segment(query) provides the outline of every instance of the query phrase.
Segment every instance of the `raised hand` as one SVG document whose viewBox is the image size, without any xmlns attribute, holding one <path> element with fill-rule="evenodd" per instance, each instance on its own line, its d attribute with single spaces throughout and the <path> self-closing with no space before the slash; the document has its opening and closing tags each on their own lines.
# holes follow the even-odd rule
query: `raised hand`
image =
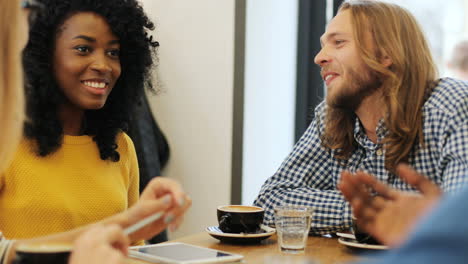
<svg viewBox="0 0 468 264">
<path fill-rule="evenodd" d="M 342 172 L 342 176 L 341 181 L 338 187 L 349 202 L 353 209 L 353 213 L 358 220 L 358 225 L 372 235 L 378 240 L 383 243 L 390 246 L 397 246 L 406 240 L 407 236 L 414 228 L 419 219 L 431 209 L 439 199 L 442 193 L 440 188 L 406 165 L 399 165 L 397 168 L 398 175 L 421 192 L 421 194 L 416 194 L 398 191 L 393 189 L 378 181 L 371 175 L 364 172 L 358 172 L 354 175 L 346 171 Z"/>
</svg>

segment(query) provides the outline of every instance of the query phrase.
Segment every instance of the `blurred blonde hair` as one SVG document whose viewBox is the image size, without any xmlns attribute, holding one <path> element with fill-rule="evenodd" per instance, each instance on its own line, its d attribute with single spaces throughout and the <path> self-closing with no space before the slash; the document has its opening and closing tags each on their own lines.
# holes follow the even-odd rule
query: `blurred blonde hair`
<svg viewBox="0 0 468 264">
<path fill-rule="evenodd" d="M 21 61 L 21 52 L 22 48 L 21 41 L 21 34 L 23 34 L 19 28 L 20 19 L 22 19 L 20 11 L 20 4 L 18 0 L 0 0 L 0 91 L 0 172 L 2 172 L 8 165 L 16 149 L 18 143 L 22 135 L 22 129 L 24 114 L 24 100 L 23 77 Z"/>
<path fill-rule="evenodd" d="M 351 0 L 343 3 L 338 12 L 347 11 L 351 14 L 355 40 L 361 57 L 366 65 L 380 77 L 386 112 L 385 124 L 389 132 L 384 140 L 385 150 L 385 167 L 392 171 L 397 164 L 403 161 L 407 161 L 410 154 L 416 144 L 423 146 L 423 127 L 422 106 L 436 84 L 437 72 L 430 50 L 423 33 L 415 18 L 406 9 L 394 4 L 369 0 Z M 343 160 L 348 159 L 356 145 L 353 132 L 355 120 L 355 114 L 345 110 L 329 107 L 326 124 L 324 139 L 324 144 L 337 151 L 337 157 Z M 374 49 L 365 44 L 365 36 L 370 33 Z M 387 68 L 380 62 L 387 57 L 391 59 L 392 65 Z"/>
</svg>

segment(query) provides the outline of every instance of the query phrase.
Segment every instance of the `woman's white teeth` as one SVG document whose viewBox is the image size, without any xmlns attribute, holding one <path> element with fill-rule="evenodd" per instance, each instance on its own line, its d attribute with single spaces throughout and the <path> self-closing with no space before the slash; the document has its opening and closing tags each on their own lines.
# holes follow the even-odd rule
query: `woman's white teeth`
<svg viewBox="0 0 468 264">
<path fill-rule="evenodd" d="M 106 84 L 105 82 L 86 82 L 88 81 L 84 82 L 85 85 L 95 88 L 105 88 Z"/>
<path fill-rule="evenodd" d="M 325 82 L 326 81 L 332 77 L 331 73 L 329 76 L 328 74 L 325 78 Z"/>
</svg>

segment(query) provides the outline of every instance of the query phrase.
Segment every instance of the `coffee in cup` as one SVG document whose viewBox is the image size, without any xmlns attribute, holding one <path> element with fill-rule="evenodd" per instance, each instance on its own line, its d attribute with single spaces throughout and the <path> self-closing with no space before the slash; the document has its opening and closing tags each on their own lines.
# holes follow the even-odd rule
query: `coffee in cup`
<svg viewBox="0 0 468 264">
<path fill-rule="evenodd" d="M 16 256 L 13 264 L 46 264 L 50 263 L 59 264 L 67 264 L 69 257 L 71 253 L 71 246 L 64 244 L 21 244 L 16 247 Z"/>
<path fill-rule="evenodd" d="M 256 233 L 260 231 L 260 226 L 263 222 L 264 214 L 264 209 L 260 207 L 253 206 L 237 205 L 227 205 L 223 206 L 219 206 L 217 209 L 217 215 L 219 226 L 222 232 L 229 233 Z"/>
<path fill-rule="evenodd" d="M 355 237 L 357 242 L 361 243 L 377 245 L 380 245 L 381 243 L 368 233 L 363 230 L 359 227 L 357 219 L 353 216 L 352 219 L 352 226 L 351 230 Z"/>
</svg>

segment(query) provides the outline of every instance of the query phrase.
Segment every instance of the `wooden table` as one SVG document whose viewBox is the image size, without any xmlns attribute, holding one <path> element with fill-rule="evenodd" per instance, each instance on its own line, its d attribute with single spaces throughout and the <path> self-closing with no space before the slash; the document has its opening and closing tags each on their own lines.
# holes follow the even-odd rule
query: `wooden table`
<svg viewBox="0 0 468 264">
<path fill-rule="evenodd" d="M 264 263 L 265 256 L 272 255 L 279 255 L 280 253 L 278 247 L 276 234 L 265 240 L 261 244 L 245 245 L 234 245 L 221 243 L 204 232 L 177 239 L 169 242 L 181 242 L 234 253 L 240 254 L 244 256 L 244 263 L 251 263 L 260 264 Z M 357 255 L 352 251 L 343 245 L 339 244 L 336 238 L 315 237 L 311 236 L 308 239 L 306 250 L 304 254 L 306 256 L 315 259 L 324 264 L 333 263 L 343 263 L 357 259 Z M 128 263 L 135 264 L 143 264 L 148 262 L 131 259 L 129 259 Z"/>
</svg>

